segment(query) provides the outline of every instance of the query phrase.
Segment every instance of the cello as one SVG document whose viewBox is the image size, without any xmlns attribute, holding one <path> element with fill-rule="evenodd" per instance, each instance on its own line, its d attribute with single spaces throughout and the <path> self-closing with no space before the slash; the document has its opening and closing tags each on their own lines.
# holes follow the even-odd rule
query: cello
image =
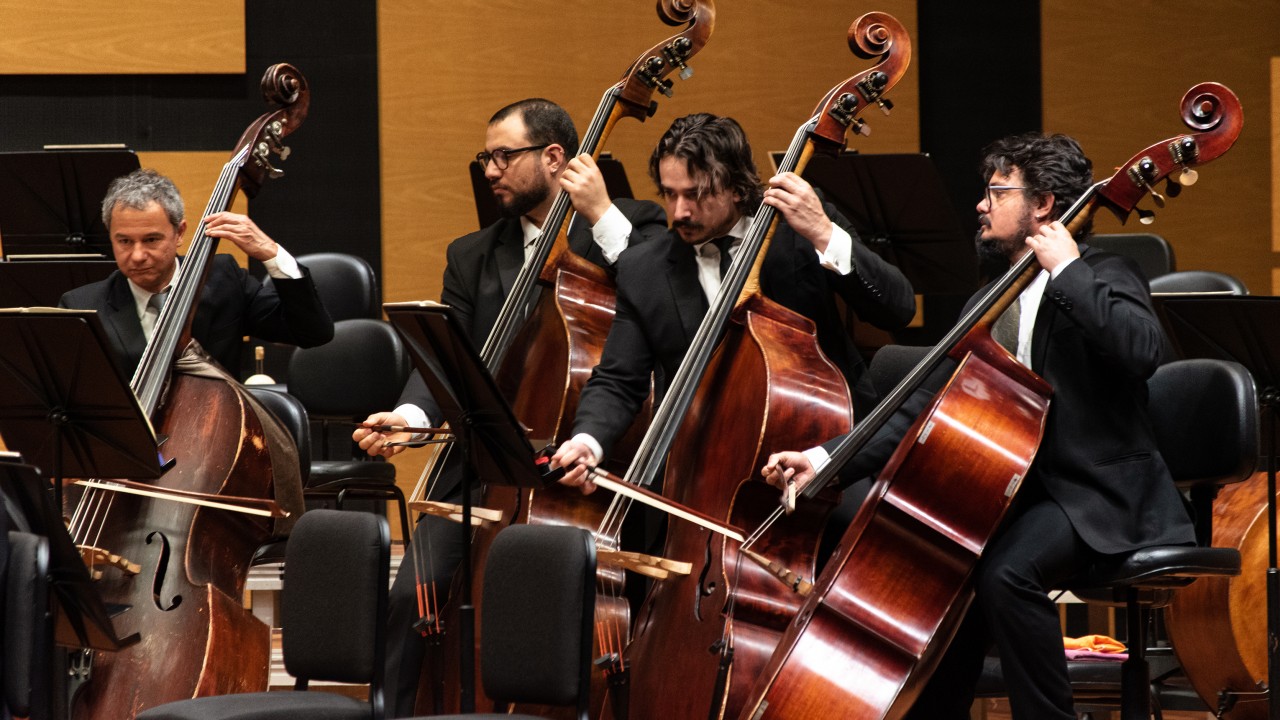
<svg viewBox="0 0 1280 720">
<path fill-rule="evenodd" d="M 819 712 L 857 719 L 899 717 L 911 706 L 950 641 L 972 597 L 970 572 L 1009 506 L 1036 453 L 1052 390 L 991 338 L 990 327 L 1041 269 L 1030 251 L 1011 267 L 922 361 L 837 448 L 803 493 L 808 497 L 830 483 L 841 468 L 949 355 L 960 363 L 956 372 L 905 434 L 753 689 L 741 719 L 809 717 Z M 1230 90 L 1214 82 L 1191 87 L 1181 102 L 1183 122 L 1195 132 L 1158 142 L 1127 161 L 1114 176 L 1090 187 L 1061 217 L 1068 230 L 1078 231 L 1099 208 L 1108 208 L 1123 222 L 1147 193 L 1164 205 L 1153 185 L 1177 172 L 1181 186 L 1196 182 L 1192 166 L 1214 160 L 1232 146 L 1241 129 L 1240 103 Z"/>
<path fill-rule="evenodd" d="M 614 288 L 608 273 L 569 249 L 572 202 L 565 191 L 556 197 L 528 261 L 523 266 L 479 355 L 533 438 L 559 440 L 571 428 L 579 394 L 599 358 L 614 312 Z M 583 137 L 580 151 L 597 158 L 614 126 L 626 117 L 643 121 L 655 112 L 654 91 L 672 96 L 671 72 L 687 79 L 692 73 L 687 63 L 705 45 L 715 26 L 714 0 L 662 0 L 656 5 L 661 21 L 672 26 L 684 25 L 684 30 L 644 51 L 606 91 Z M 480 606 L 484 562 L 489 544 L 503 526 L 523 522 L 565 524 L 594 529 L 602 512 L 599 498 L 585 498 L 574 489 L 556 486 L 534 491 L 487 484 L 478 504 L 492 517 L 471 534 L 471 575 L 456 578 L 448 620 L 433 605 L 438 592 L 419 581 L 420 608 L 432 638 L 440 638 L 442 625 L 457 627 L 462 596 L 459 583 L 467 585 L 475 605 Z M 440 712 L 454 709 L 460 687 L 464 698 L 474 692 L 468 669 L 444 662 L 444 677 L 433 676 L 441 662 L 425 663 L 416 706 L 418 712 Z M 615 597 L 598 600 L 596 614 L 602 626 L 614 629 L 597 635 L 597 654 L 602 657 L 619 657 L 622 649 L 615 638 L 631 624 L 626 599 Z M 600 565 L 600 582 L 606 586 L 622 584 L 621 570 Z M 457 657 L 461 633 L 444 633 L 444 658 Z M 593 702 L 597 707 L 604 699 L 604 673 L 593 674 Z M 428 576 L 421 548 L 413 548 L 418 578 Z M 429 512 L 456 516 L 457 508 L 428 503 Z M 436 477 L 414 490 L 414 497 L 427 496 Z M 436 459 L 436 470 L 443 469 L 443 458 Z"/>
<path fill-rule="evenodd" d="M 819 347 L 815 322 L 767 297 L 760 287 L 760 276 L 778 220 L 776 209 L 766 203 L 757 212 L 720 290 L 680 368 L 703 368 L 673 384 L 660 411 L 675 415 L 660 426 L 673 430 L 662 490 L 667 499 L 736 527 L 756 527 L 775 504 L 769 488 L 754 479 L 755 469 L 772 453 L 793 443 L 807 444 L 848 431 L 853 421 L 852 398 L 844 376 Z M 820 533 L 839 494 L 830 493 L 824 502 L 810 503 L 751 541 L 769 549 L 767 558 L 699 525 L 670 523 L 662 556 L 693 561 L 689 574 L 675 574 L 654 585 L 639 612 L 635 636 L 627 650 L 631 671 L 630 711 L 633 717 L 710 718 L 737 717 L 745 695 L 799 604 L 798 596 L 770 570 L 769 563 L 812 578 Z M 777 171 L 800 173 L 815 152 L 834 154 L 844 149 L 849 130 L 867 131 L 860 114 L 868 106 L 892 107 L 884 95 L 905 75 L 912 51 L 906 29 L 889 14 L 874 12 L 859 17 L 848 28 L 847 41 L 854 54 L 880 62 L 830 89 L 797 132 Z M 662 692 L 673 676 L 679 678 L 680 693 Z M 687 404 L 683 421 L 675 408 Z"/>
<path fill-rule="evenodd" d="M 71 718 L 130 718 L 146 707 L 198 696 L 267 689 L 271 631 L 240 604 L 251 556 L 273 531 L 267 518 L 287 515 L 272 503 L 255 514 L 227 510 L 242 499 L 285 499 L 284 491 L 294 490 L 299 511 L 301 491 L 295 448 L 278 422 L 259 408 L 240 385 L 209 361 L 190 336 L 192 320 L 217 240 L 206 235 L 200 223 L 130 385 L 161 440 L 160 455 L 173 466 L 145 489 L 120 481 L 74 481 L 65 498 L 71 511 L 70 533 L 81 549 L 106 603 L 126 609 L 114 622 L 141 635 L 141 641 L 114 653 L 97 652 L 77 658 L 78 685 L 71 700 Z M 225 164 L 204 216 L 228 208 L 239 189 L 254 195 L 266 178 L 281 174 L 271 163 L 271 155 L 283 151 L 281 140 L 299 126 L 307 114 L 309 95 L 304 77 L 294 67 L 280 63 L 265 71 L 262 94 L 275 108 L 259 117 L 242 135 L 230 160 Z M 224 498 L 216 510 L 180 501 L 184 497 L 213 501 Z M 101 561 L 106 555 L 124 558 L 106 567 Z"/>
</svg>

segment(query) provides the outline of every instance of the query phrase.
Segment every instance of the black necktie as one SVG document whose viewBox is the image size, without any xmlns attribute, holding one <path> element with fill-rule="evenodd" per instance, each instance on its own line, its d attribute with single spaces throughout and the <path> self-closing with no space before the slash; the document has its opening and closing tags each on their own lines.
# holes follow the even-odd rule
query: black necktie
<svg viewBox="0 0 1280 720">
<path fill-rule="evenodd" d="M 723 236 L 712 241 L 718 249 L 720 254 L 719 261 L 719 268 L 721 280 L 725 277 L 732 262 L 732 258 L 729 251 L 737 239 L 731 236 Z"/>
</svg>

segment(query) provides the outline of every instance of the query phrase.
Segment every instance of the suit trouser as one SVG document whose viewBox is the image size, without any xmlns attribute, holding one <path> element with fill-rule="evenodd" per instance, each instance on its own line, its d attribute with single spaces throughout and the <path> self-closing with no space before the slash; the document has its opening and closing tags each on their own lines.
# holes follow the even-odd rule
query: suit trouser
<svg viewBox="0 0 1280 720">
<path fill-rule="evenodd" d="M 975 598 L 954 639 L 907 717 L 922 720 L 967 720 L 986 651 L 994 642 L 999 654 L 1014 720 L 1075 720 L 1057 605 L 1046 594 L 1098 557 L 1078 536 L 1060 506 L 1040 494 L 1017 504 L 975 570 Z"/>
</svg>

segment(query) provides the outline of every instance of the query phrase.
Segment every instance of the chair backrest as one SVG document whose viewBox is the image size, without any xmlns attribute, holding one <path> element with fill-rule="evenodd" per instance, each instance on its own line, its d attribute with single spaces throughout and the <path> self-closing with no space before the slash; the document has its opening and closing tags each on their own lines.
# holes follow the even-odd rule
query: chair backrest
<svg viewBox="0 0 1280 720">
<path fill-rule="evenodd" d="M 309 476 L 311 455 L 311 446 L 309 420 L 307 412 L 301 401 L 286 392 L 264 387 L 247 386 L 248 392 L 279 420 L 292 436 L 297 448 L 300 466 L 301 483 L 305 487 Z"/>
<path fill-rule="evenodd" d="M 596 553 L 592 534 L 582 529 L 560 525 L 511 525 L 497 534 L 487 555 L 484 582 L 484 603 L 481 621 L 481 676 L 486 695 L 499 701 L 578 707 L 580 719 L 588 716 L 593 619 L 595 599 Z"/>
<path fill-rule="evenodd" d="M 893 390 L 932 348 L 925 346 L 899 345 L 885 345 L 878 349 L 872 357 L 868 367 L 868 375 L 877 394 L 880 399 Z"/>
<path fill-rule="evenodd" d="M 291 357 L 289 367 L 289 392 L 301 400 L 310 415 L 362 420 L 372 412 L 393 409 L 409 375 L 409 360 L 402 341 L 393 328 L 381 319 L 343 319 L 335 323 L 334 339 L 322 346 L 298 349 Z"/>
<path fill-rule="evenodd" d="M 301 255 L 296 258 L 299 264 L 307 268 L 322 302 L 334 321 L 356 318 L 376 318 L 380 316 L 380 297 L 376 276 L 372 267 L 363 258 L 350 254 L 325 252 Z"/>
<path fill-rule="evenodd" d="M 386 518 L 372 514 L 318 509 L 304 513 L 292 531 L 287 547 L 281 601 L 282 650 L 285 667 L 304 689 L 307 679 L 370 684 L 370 701 L 379 711 L 373 716 L 380 717 L 383 698 L 384 653 L 390 552 L 390 536 Z"/>
<path fill-rule="evenodd" d="M 1175 293 L 1220 292 L 1235 295 L 1249 295 L 1247 287 L 1243 281 L 1229 274 L 1213 271 L 1190 270 L 1173 272 L 1154 278 L 1150 282 L 1151 293 Z"/>
<path fill-rule="evenodd" d="M 1175 480 L 1181 484 L 1226 484 L 1247 479 L 1256 468 L 1259 454 L 1258 399 L 1254 381 L 1248 370 L 1238 363 L 1212 359 L 1188 359 L 1171 362 L 1160 367 L 1148 382 L 1149 393 L 1148 412 L 1159 448 Z"/>
<path fill-rule="evenodd" d="M 50 560 L 48 542 L 43 536 L 10 530 L 7 534 L 9 549 L 7 570 L 5 575 L 3 662 L 4 703 L 15 716 L 38 718 L 50 718 L 48 675 L 50 670 L 48 580 Z"/>
<path fill-rule="evenodd" d="M 1176 266 L 1173 250 L 1167 241 L 1159 235 L 1146 233 L 1122 233 L 1120 234 L 1100 234 L 1091 236 L 1089 240 L 1090 245 L 1099 249 L 1129 257 L 1135 260 L 1148 281 L 1174 271 Z"/>
</svg>

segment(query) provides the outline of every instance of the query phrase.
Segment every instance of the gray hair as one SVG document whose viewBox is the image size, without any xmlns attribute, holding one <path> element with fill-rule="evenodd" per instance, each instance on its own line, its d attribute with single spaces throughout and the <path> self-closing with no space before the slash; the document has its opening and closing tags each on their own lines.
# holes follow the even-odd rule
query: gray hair
<svg viewBox="0 0 1280 720">
<path fill-rule="evenodd" d="M 111 215 L 117 205 L 136 210 L 143 210 L 153 202 L 159 203 L 164 210 L 170 222 L 175 228 L 182 222 L 185 216 L 182 198 L 172 180 L 151 169 L 140 169 L 112 181 L 102 204 L 102 221 L 109 228 Z"/>
</svg>

